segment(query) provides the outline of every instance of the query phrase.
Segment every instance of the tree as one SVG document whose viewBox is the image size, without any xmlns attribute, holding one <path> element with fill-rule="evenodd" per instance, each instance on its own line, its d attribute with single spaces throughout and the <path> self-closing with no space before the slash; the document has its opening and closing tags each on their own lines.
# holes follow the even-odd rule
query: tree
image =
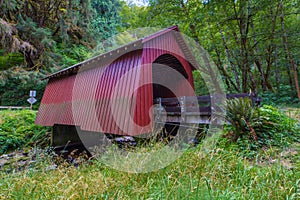
<svg viewBox="0 0 300 200">
<path fill-rule="evenodd" d="M 280 17 L 282 32 L 282 38 L 284 49 L 286 56 L 286 58 L 290 64 L 292 72 L 294 77 L 294 81 L 295 87 L 298 97 L 299 101 L 300 101 L 300 93 L 297 70 L 296 67 L 293 57 L 290 52 L 288 46 L 287 40 L 287 36 L 285 28 L 284 19 L 285 16 L 283 10 L 283 6 L 284 6 L 282 1 L 281 1 L 278 6 L 281 13 L 280 12 Z"/>
<path fill-rule="evenodd" d="M 181 31 L 198 41 L 211 55 L 218 67 L 230 92 L 247 92 L 251 91 L 256 93 L 269 91 L 274 92 L 279 94 L 282 86 L 290 84 L 292 89 L 291 98 L 293 98 L 294 94 L 299 92 L 297 61 L 299 54 L 300 41 L 298 35 L 297 27 L 299 26 L 299 6 L 300 2 L 296 0 L 289 1 L 285 0 L 278 0 L 274 1 L 268 0 L 234 0 L 226 1 L 212 0 L 208 1 L 192 0 L 160 0 L 156 1 L 151 1 L 150 7 L 147 11 L 150 18 L 146 25 L 167 27 L 174 24 L 179 24 Z M 276 84 L 277 90 L 273 89 Z"/>
<path fill-rule="evenodd" d="M 0 93 L 2 104 L 15 105 L 20 105 L 23 101 L 19 101 L 11 97 L 12 92 L 22 94 L 29 89 L 27 86 L 32 85 L 29 80 L 37 80 L 46 75 L 84 60 L 93 56 L 93 52 L 98 43 L 106 39 L 116 32 L 120 24 L 120 17 L 119 13 L 120 5 L 118 0 L 89 0 L 85 1 L 81 0 L 13 0 L 7 1 L 0 0 L 0 49 L 0 60 L 7 60 L 6 57 L 11 54 L 22 55 L 24 59 L 23 63 L 18 60 L 16 66 L 4 67 L 7 71 L 0 71 L 1 82 Z M 13 92 L 6 90 L 5 87 L 14 88 Z M 44 85 L 37 85 L 38 88 L 42 91 Z M 27 80 L 24 85 L 18 85 L 23 80 Z M 20 80 L 19 82 L 11 80 Z"/>
<path fill-rule="evenodd" d="M 56 52 L 57 48 L 63 50 L 67 48 L 72 48 L 74 45 L 79 46 L 83 46 L 91 49 L 95 47 L 99 41 L 103 40 L 115 33 L 120 23 L 120 18 L 118 13 L 120 6 L 117 0 L 106 1 L 102 0 L 92 0 L 87 1 L 75 0 L 62 1 L 58 0 L 38 0 L 34 1 L 30 0 L 14 0 L 10 1 L 2 1 L 0 5 L 1 9 L 0 14 L 2 18 L 0 22 L 0 35 L 2 38 L 1 46 L 8 52 L 20 51 L 24 56 L 26 63 L 28 69 L 37 69 L 43 66 L 46 68 L 53 63 L 47 63 L 48 60 L 54 61 L 61 53 L 61 51 Z"/>
</svg>

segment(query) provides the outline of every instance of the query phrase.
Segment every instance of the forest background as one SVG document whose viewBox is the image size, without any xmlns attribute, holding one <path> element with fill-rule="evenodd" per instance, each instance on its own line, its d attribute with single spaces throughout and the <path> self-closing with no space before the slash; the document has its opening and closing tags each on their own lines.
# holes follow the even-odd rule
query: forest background
<svg viewBox="0 0 300 200">
<path fill-rule="evenodd" d="M 300 2 L 296 0 L 231 0 L 227 1 L 217 0 L 165 0 L 145 1 L 138 5 L 132 2 L 115 0 L 66 0 L 0 0 L 0 105 L 21 106 L 29 105 L 26 101 L 31 89 L 37 90 L 37 98 L 41 99 L 46 83 L 42 78 L 52 73 L 104 52 L 108 49 L 103 43 L 116 34 L 142 27 L 156 27 L 165 28 L 177 24 L 182 32 L 195 40 L 206 49 L 216 64 L 223 78 L 228 93 L 255 92 L 269 103 L 276 104 L 289 103 L 287 104 L 299 103 L 300 99 L 299 83 L 300 43 Z M 199 73 L 195 72 L 195 84 L 197 95 L 208 93 Z M 121 37 L 134 37 L 134 35 L 127 35 Z M 117 38 L 124 41 L 128 38 Z"/>
</svg>

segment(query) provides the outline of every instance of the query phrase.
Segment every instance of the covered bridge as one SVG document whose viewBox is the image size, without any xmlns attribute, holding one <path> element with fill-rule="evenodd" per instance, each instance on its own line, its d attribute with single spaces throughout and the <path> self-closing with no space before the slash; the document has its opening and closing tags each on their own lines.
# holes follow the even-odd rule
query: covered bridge
<svg viewBox="0 0 300 200">
<path fill-rule="evenodd" d="M 194 89 L 192 73 L 194 69 L 189 60 L 192 56 L 177 26 L 173 26 L 128 44 L 116 49 L 62 70 L 47 77 L 48 81 L 36 119 L 36 124 L 45 126 L 64 125 L 70 125 L 87 131 L 107 133 L 121 135 L 136 135 L 151 132 L 153 128 L 153 111 L 154 99 L 160 97 L 166 98 L 170 97 L 189 96 L 194 96 Z M 175 72 L 173 75 L 169 72 Z"/>
</svg>

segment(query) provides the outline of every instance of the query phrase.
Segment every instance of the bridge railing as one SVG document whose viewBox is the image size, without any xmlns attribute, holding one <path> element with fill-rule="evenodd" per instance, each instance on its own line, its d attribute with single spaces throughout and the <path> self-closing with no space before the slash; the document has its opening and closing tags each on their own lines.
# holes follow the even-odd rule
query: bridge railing
<svg viewBox="0 0 300 200">
<path fill-rule="evenodd" d="M 15 106 L 0 106 L 0 110 L 19 110 L 26 109 L 30 109 L 30 107 Z"/>
<path fill-rule="evenodd" d="M 207 96 L 185 96 L 177 98 L 158 98 L 154 100 L 155 108 L 155 117 L 156 121 L 162 121 L 163 117 L 167 120 L 175 121 L 178 122 L 199 121 L 199 124 L 203 122 L 207 123 L 209 118 L 210 118 L 213 108 L 216 114 L 220 111 L 220 106 L 216 105 L 212 108 L 211 102 L 212 98 L 223 98 L 224 96 L 220 95 L 219 97 L 215 95 L 213 96 L 205 95 Z M 242 93 L 240 94 L 226 94 L 226 99 L 239 98 L 250 98 L 254 107 L 260 105 L 261 99 L 257 97 L 253 94 Z"/>
</svg>

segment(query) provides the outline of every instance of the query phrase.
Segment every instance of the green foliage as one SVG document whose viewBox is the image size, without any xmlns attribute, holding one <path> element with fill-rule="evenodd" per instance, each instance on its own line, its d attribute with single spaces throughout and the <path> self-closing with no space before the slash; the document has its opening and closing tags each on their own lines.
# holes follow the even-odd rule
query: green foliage
<svg viewBox="0 0 300 200">
<path fill-rule="evenodd" d="M 298 103 L 299 105 L 299 102 L 297 98 L 296 93 L 291 89 L 289 85 L 280 85 L 280 86 L 276 92 L 277 93 L 271 92 L 264 92 L 261 96 L 263 101 L 262 103 L 264 104 L 276 106 L 274 105 L 285 105 L 296 104 Z"/>
<path fill-rule="evenodd" d="M 228 102 L 227 110 L 227 114 L 226 118 L 232 124 L 226 126 L 225 131 L 226 132 L 225 137 L 229 138 L 239 146 L 243 150 L 250 151 L 249 155 L 255 155 L 255 151 L 262 147 L 275 146 L 288 146 L 292 143 L 296 142 L 300 142 L 300 125 L 298 121 L 287 116 L 282 112 L 278 109 L 273 107 L 269 105 L 265 105 L 258 108 L 252 107 L 250 100 L 244 99 L 233 99 Z"/>
<path fill-rule="evenodd" d="M 232 99 L 227 101 L 226 119 L 231 125 L 233 130 L 234 136 L 233 138 L 235 142 L 236 141 L 241 137 L 245 137 L 249 138 L 254 137 L 251 139 L 256 139 L 256 133 L 252 131 L 254 131 L 253 127 L 256 123 L 260 123 L 258 122 L 257 113 L 257 108 L 253 107 L 251 99 L 247 98 L 235 98 L 237 99 Z"/>
<path fill-rule="evenodd" d="M 34 89 L 38 91 L 39 98 L 42 96 L 44 87 L 46 83 L 39 80 L 49 74 L 87 59 L 94 55 L 92 50 L 99 43 L 115 34 L 121 23 L 119 11 L 122 5 L 116 0 L 102 0 L 82 1 L 78 0 L 70 1 L 46 0 L 23 0 L 17 1 L 13 0 L 11 1 L 1 1 L 0 6 L 0 12 L 1 16 L 0 21 L 0 70 L 6 70 L 0 72 L 0 105 L 6 105 L 15 106 L 20 105 L 25 106 L 29 104 L 26 101 L 29 89 Z"/>
<path fill-rule="evenodd" d="M 265 145 L 287 146 L 291 143 L 296 142 L 300 142 L 300 125 L 297 120 L 290 118 L 278 109 L 268 105 L 264 105 L 263 107 L 259 108 L 258 113 L 259 111 L 260 121 L 261 123 L 257 126 L 256 131 L 259 137 L 259 143 Z"/>
<path fill-rule="evenodd" d="M 27 71 L 20 67 L 15 67 L 0 73 L 0 105 L 15 106 L 29 106 L 27 100 L 29 97 L 29 90 L 37 90 L 37 97 L 36 97 L 38 101 L 35 105 L 36 108 L 40 103 L 45 86 L 46 82 L 40 79 L 44 77 L 41 73 L 34 71 Z"/>
<path fill-rule="evenodd" d="M 28 0 L 23 0 L 19 1 L 13 1 L 10 3 L 1 3 L 0 7 L 5 8 L 0 13 L 6 21 L 2 20 L 0 24 L 0 35 L 2 38 L 1 45 L 7 52 L 16 51 L 23 53 L 26 58 L 26 65 L 30 67 L 37 65 L 35 68 L 43 66 L 46 68 L 65 64 L 54 58 L 55 54 L 56 45 L 63 46 L 62 50 L 67 49 L 73 49 L 75 46 L 87 48 L 95 47 L 98 42 L 106 39 L 116 33 L 116 30 L 120 23 L 120 17 L 118 13 L 120 6 L 119 2 L 115 0 L 107 1 L 96 0 L 84 2 L 78 0 L 59 2 L 55 0 L 37 1 L 33 3 Z M 17 8 L 20 12 L 15 12 Z"/>
<path fill-rule="evenodd" d="M 47 127 L 43 127 L 33 124 L 36 116 L 36 111 L 26 110 L 21 111 L 0 111 L 0 154 L 20 148 L 29 144 L 33 144 L 40 140 L 43 140 L 47 132 L 51 130 Z"/>
<path fill-rule="evenodd" d="M 102 1 L 104 0 L 94 0 L 90 2 L 93 9 L 94 14 L 91 23 L 91 29 L 94 34 L 95 38 L 97 36 L 96 41 L 104 40 L 108 38 L 117 33 L 117 28 L 119 27 L 120 23 L 120 16 L 119 14 L 120 4 L 118 0 Z"/>
<path fill-rule="evenodd" d="M 148 24 L 144 24 L 152 20 L 149 15 L 149 7 L 141 7 L 134 5 L 127 5 L 126 2 L 120 2 L 124 5 L 122 5 L 120 11 L 120 15 L 122 22 L 122 26 L 119 27 L 120 31 L 126 31 L 129 29 L 134 29 L 138 28 L 147 27 Z"/>
<path fill-rule="evenodd" d="M 194 84 L 195 90 L 196 95 L 202 96 L 200 95 L 205 95 L 209 94 L 209 92 L 204 80 L 203 79 L 201 76 L 200 72 L 198 71 L 193 71 Z"/>
<path fill-rule="evenodd" d="M 61 44 L 62 45 L 59 45 L 55 51 L 60 57 L 59 56 L 60 62 L 61 64 L 59 68 L 63 68 L 68 67 L 83 61 L 91 57 L 92 57 L 92 53 L 90 49 L 89 49 L 83 45 L 74 45 L 74 44 L 67 47 L 65 45 Z"/>
<path fill-rule="evenodd" d="M 51 29 L 43 27 L 38 27 L 38 26 L 31 18 L 27 16 L 26 15 L 24 19 L 22 18 L 24 17 L 20 16 L 19 22 L 16 26 L 17 29 L 20 37 L 24 40 L 29 41 L 37 47 L 40 48 L 47 49 L 51 49 L 55 45 L 55 41 L 51 39 Z"/>
<path fill-rule="evenodd" d="M 3 50 L 0 50 L 0 71 L 5 70 L 6 70 L 12 67 L 23 63 L 24 62 L 24 58 L 22 54 L 18 53 L 14 53 L 2 54 L 4 53 Z"/>
<path fill-rule="evenodd" d="M 158 0 L 154 1 L 150 1 L 150 6 L 146 8 L 141 8 L 133 6 L 125 6 L 121 12 L 124 20 L 125 27 L 147 26 L 154 27 L 167 27 L 177 24 L 182 32 L 192 38 L 207 50 L 216 64 L 229 92 L 247 92 L 251 89 L 254 92 L 267 92 L 271 94 L 276 93 L 279 84 L 289 85 L 289 92 L 282 96 L 282 101 L 286 103 L 290 100 L 295 101 L 295 82 L 291 68 L 292 60 L 297 66 L 299 55 L 299 47 L 300 41 L 298 36 L 297 27 L 299 27 L 300 22 L 298 13 L 299 1 L 294 0 L 290 1 L 285 0 L 279 1 L 263 0 L 247 1 L 243 0 L 231 1 L 201 1 L 193 0 L 185 1 L 163 0 Z M 286 41 L 282 38 L 283 34 L 287 36 Z M 273 95 L 272 97 L 280 95 Z"/>
</svg>

